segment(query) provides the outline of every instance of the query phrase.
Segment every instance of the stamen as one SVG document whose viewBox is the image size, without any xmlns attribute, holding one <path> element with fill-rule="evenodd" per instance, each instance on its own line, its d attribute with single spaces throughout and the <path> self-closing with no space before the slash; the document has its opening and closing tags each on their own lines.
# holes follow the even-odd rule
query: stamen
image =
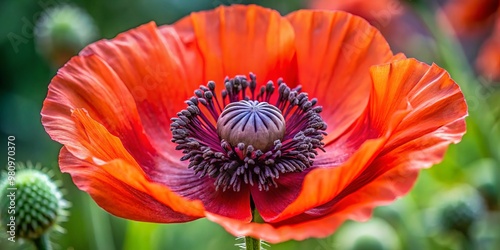
<svg viewBox="0 0 500 250">
<path fill-rule="evenodd" d="M 243 185 L 258 185 L 259 190 L 268 190 L 272 186 L 277 186 L 276 180 L 282 173 L 299 172 L 311 167 L 319 149 L 324 151 L 322 141 L 325 135 L 326 125 L 319 115 L 322 110 L 315 99 L 309 100 L 307 94 L 302 92 L 300 86 L 291 90 L 280 78 L 276 97 L 272 98 L 275 91 L 273 82 L 269 82 L 256 93 L 257 82 L 255 75 L 249 74 L 249 82 L 245 76 L 237 76 L 232 79 L 226 78 L 220 98 L 215 94 L 216 84 L 212 81 L 196 90 L 193 97 L 186 101 L 188 107 L 177 114 L 178 118 L 172 118 L 171 130 L 173 135 L 172 142 L 178 144 L 176 150 L 182 150 L 184 154 L 181 160 L 189 160 L 189 167 L 201 178 L 208 176 L 213 178 L 216 189 L 239 191 Z M 271 104 L 274 98 L 275 104 Z"/>
</svg>

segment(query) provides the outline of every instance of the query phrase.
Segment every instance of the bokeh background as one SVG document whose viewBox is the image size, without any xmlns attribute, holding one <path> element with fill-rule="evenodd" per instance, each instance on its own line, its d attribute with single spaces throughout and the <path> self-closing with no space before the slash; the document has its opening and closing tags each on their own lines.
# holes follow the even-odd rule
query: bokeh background
<svg viewBox="0 0 500 250">
<path fill-rule="evenodd" d="M 277 244 L 267 249 L 309 249 L 318 250 L 341 249 L 500 249 L 500 41 L 500 26 L 499 1 L 489 0 L 400 1 L 396 0 L 309 0 L 248 1 L 244 0 L 140 0 L 107 1 L 91 0 L 0 0 L 0 144 L 1 166 L 7 161 L 7 136 L 16 136 L 16 161 L 39 163 L 55 173 L 54 179 L 61 180 L 66 199 L 72 204 L 68 221 L 62 223 L 66 233 L 53 232 L 51 237 L 56 249 L 134 250 L 139 249 L 239 249 L 235 244 L 243 242 L 224 231 L 220 226 L 203 219 L 188 223 L 164 225 L 129 221 L 109 215 L 92 201 L 88 195 L 75 187 L 68 175 L 61 174 L 56 163 L 60 145 L 49 139 L 40 122 L 40 112 L 50 80 L 62 64 L 88 43 L 104 38 L 112 38 L 121 32 L 153 20 L 158 24 L 169 24 L 193 11 L 213 8 L 221 5 L 254 3 L 275 9 L 284 14 L 300 8 L 324 8 L 345 10 L 364 17 L 381 30 L 395 52 L 403 52 L 411 57 L 446 68 L 464 91 L 469 106 L 468 131 L 461 143 L 450 147 L 443 162 L 430 169 L 422 171 L 418 181 L 411 193 L 389 206 L 376 208 L 373 219 L 365 223 L 347 222 L 334 234 L 327 238 Z M 0 234 L 0 249 L 35 249 L 29 242 L 13 244 L 6 240 L 3 228 Z"/>
</svg>

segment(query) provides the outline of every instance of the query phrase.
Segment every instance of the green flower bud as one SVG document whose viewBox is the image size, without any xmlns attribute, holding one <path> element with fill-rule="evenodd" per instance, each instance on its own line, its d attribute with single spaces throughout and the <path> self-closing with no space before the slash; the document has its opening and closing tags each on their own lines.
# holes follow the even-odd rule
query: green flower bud
<svg viewBox="0 0 500 250">
<path fill-rule="evenodd" d="M 486 158 L 477 161 L 470 165 L 467 169 L 466 173 L 469 180 L 472 185 L 477 189 L 484 199 L 487 206 L 490 210 L 496 210 L 500 208 L 500 196 L 499 191 L 500 187 L 500 183 L 496 181 L 497 176 L 496 172 L 498 167 L 496 161 L 492 159 Z"/>
<path fill-rule="evenodd" d="M 335 235 L 333 246 L 337 249 L 354 250 L 370 249 L 379 250 L 386 250 L 399 249 L 401 248 L 401 244 L 397 234 L 393 227 L 383 220 L 377 218 L 373 218 L 369 221 L 364 223 L 351 222 L 344 225 Z"/>
<path fill-rule="evenodd" d="M 0 219 L 3 226 L 7 225 L 9 231 L 13 231 L 10 235 L 15 237 L 15 239 L 19 238 L 31 240 L 38 240 L 48 232 L 53 226 L 66 217 L 66 212 L 65 210 L 68 206 L 57 186 L 49 177 L 46 173 L 38 169 L 32 168 L 25 168 L 23 164 L 19 164 L 17 170 L 12 178 L 4 178 L 0 183 Z"/>
<path fill-rule="evenodd" d="M 438 204 L 437 215 L 437 219 L 442 229 L 447 231 L 454 230 L 467 234 L 472 224 L 484 215 L 485 211 L 485 206 L 484 201 L 480 194 L 473 188 L 467 185 L 461 185 L 439 195 L 435 202 Z"/>
<path fill-rule="evenodd" d="M 39 53 L 45 57 L 57 67 L 61 66 L 73 56 L 77 54 L 83 47 L 95 40 L 98 32 L 93 20 L 85 11 L 77 7 L 69 5 L 62 5 L 48 10 L 41 16 L 36 25 L 34 30 L 36 46 Z"/>
</svg>

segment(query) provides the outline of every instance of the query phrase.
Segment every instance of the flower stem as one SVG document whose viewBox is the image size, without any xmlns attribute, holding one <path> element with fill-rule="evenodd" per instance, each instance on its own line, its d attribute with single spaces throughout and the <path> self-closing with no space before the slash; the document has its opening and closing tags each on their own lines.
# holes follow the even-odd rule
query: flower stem
<svg viewBox="0 0 500 250">
<path fill-rule="evenodd" d="M 252 236 L 245 236 L 245 240 L 246 250 L 261 250 L 261 245 L 262 243 L 260 239 L 251 237 Z M 259 213 L 258 213 L 257 209 L 253 209 L 252 214 L 252 218 L 251 222 L 263 222 L 262 218 L 261 218 Z"/>
<path fill-rule="evenodd" d="M 33 241 L 35 245 L 37 250 L 52 250 L 52 247 L 49 239 L 48 234 L 44 233 L 46 234 L 42 234 L 39 238 L 33 240 Z"/>
<path fill-rule="evenodd" d="M 252 237 L 248 236 L 246 236 L 245 239 L 246 250 L 261 250 L 261 244 L 260 239 L 256 239 Z"/>
<path fill-rule="evenodd" d="M 114 241 L 108 240 L 112 238 L 111 233 L 111 227 L 110 216 L 101 210 L 95 203 L 91 202 L 87 202 L 88 206 L 89 212 L 88 216 L 92 222 L 92 227 L 91 231 L 94 236 L 94 241 L 95 245 L 94 246 L 96 250 L 102 250 L 115 249 Z M 89 199 L 87 196 L 85 199 Z"/>
</svg>

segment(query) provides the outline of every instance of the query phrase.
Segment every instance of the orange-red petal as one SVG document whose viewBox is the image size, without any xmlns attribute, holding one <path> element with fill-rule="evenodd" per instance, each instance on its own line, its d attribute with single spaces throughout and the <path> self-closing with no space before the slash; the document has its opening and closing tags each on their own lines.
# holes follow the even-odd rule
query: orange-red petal
<svg viewBox="0 0 500 250">
<path fill-rule="evenodd" d="M 267 191 L 263 192 L 256 186 L 251 187 L 252 200 L 254 201 L 255 207 L 258 211 L 261 217 L 266 221 L 270 221 L 296 199 L 302 188 L 302 182 L 304 178 L 309 172 L 312 169 L 306 169 L 304 172 L 288 173 L 282 175 L 277 179 L 275 180 L 278 188 L 272 188 Z"/>
<path fill-rule="evenodd" d="M 101 167 L 83 160 L 79 159 L 73 155 L 63 146 L 59 158 L 59 163 L 63 172 L 71 173 L 74 183 L 82 190 L 88 192 L 98 205 L 110 213 L 117 216 L 133 220 L 153 222 L 161 222 L 165 223 L 190 221 L 199 218 L 199 216 L 192 216 L 177 212 L 173 210 L 168 206 L 162 203 L 148 193 L 133 188 L 127 183 L 117 179 Z M 124 165 L 128 168 L 127 163 L 122 160 L 116 160 L 105 164 L 109 168 L 114 169 L 116 165 L 120 167 Z"/>
<path fill-rule="evenodd" d="M 108 132 L 106 128 L 91 118 L 85 110 L 81 109 L 77 109 L 72 112 L 71 117 L 75 125 L 73 129 L 73 140 L 79 142 L 81 146 L 77 147 L 66 145 L 63 151 L 68 153 L 61 155 L 60 166 L 63 171 L 68 171 L 73 177 L 75 181 L 82 181 L 76 184 L 92 195 L 94 191 L 96 196 L 110 198 L 101 194 L 105 189 L 105 185 L 112 185 L 121 182 L 120 186 L 129 188 L 130 193 L 123 193 L 124 197 L 128 195 L 133 196 L 137 193 L 141 192 L 149 195 L 172 210 L 180 214 L 184 214 L 190 217 L 202 217 L 204 210 L 200 201 L 188 201 L 173 192 L 166 186 L 156 183 L 151 182 L 137 163 L 126 150 L 120 140 Z M 101 200 L 100 203 L 112 206 L 118 206 L 108 201 Z M 114 210 L 114 208 L 108 207 L 103 207 L 108 210 Z M 108 183 L 102 182 L 106 179 L 112 181 Z M 86 180 L 86 178 L 95 178 L 95 180 Z M 163 220 L 169 220 L 165 216 Z"/>
<path fill-rule="evenodd" d="M 452 131 L 447 131 L 446 139 L 455 143 L 459 141 L 465 132 L 465 123 L 464 118 L 467 114 L 467 106 L 459 86 L 453 81 L 445 70 L 434 64 L 430 66 L 414 59 L 406 59 L 382 66 L 372 67 L 371 72 L 374 89 L 371 96 L 370 107 L 371 126 L 383 131 L 388 131 L 392 129 L 391 138 L 389 143 L 384 150 L 388 151 L 395 147 L 425 135 L 435 133 L 440 128 L 459 120 L 464 124 L 463 128 Z M 398 123 L 388 120 L 395 112 L 410 108 L 410 112 Z M 440 133 L 434 136 L 442 136 Z"/>
<path fill-rule="evenodd" d="M 256 75 L 259 82 L 265 83 L 269 80 L 275 81 L 280 77 L 284 77 L 285 81 L 292 78 L 294 73 L 290 71 L 294 54 L 294 32 L 290 24 L 276 11 L 254 5 L 234 5 L 230 6 L 221 6 L 213 10 L 194 13 L 172 25 L 182 36 L 186 43 L 197 44 L 204 65 L 196 71 L 204 76 L 204 81 L 212 80 L 218 83 L 222 82 L 226 76 L 245 75 L 252 72 Z"/>
<path fill-rule="evenodd" d="M 123 185 L 114 192 L 129 190 L 122 195 L 134 197 L 141 192 L 152 195 L 144 189 L 145 184 L 149 185 L 141 167 L 152 166 L 156 152 L 143 132 L 144 130 L 131 94 L 118 76 L 102 59 L 95 55 L 75 57 L 60 70 L 49 86 L 49 91 L 42 110 L 42 122 L 51 138 L 65 145 L 64 156 L 72 159 L 61 159 L 61 169 L 67 169 L 75 179 L 80 181 L 86 178 L 96 178 L 95 182 L 89 179 L 87 183 L 98 183 L 98 187 L 82 185 L 88 192 L 98 192 L 94 195 L 102 197 L 99 190 L 106 190 L 103 186 L 106 179 L 110 181 L 109 185 L 116 184 L 120 174 L 139 174 L 135 180 L 142 178 L 143 182 L 134 191 L 130 188 L 132 184 L 128 183 L 127 189 Z M 170 213 L 176 218 L 168 218 L 168 212 L 162 217 L 155 216 L 150 219 L 168 221 L 183 218 L 187 220 L 201 216 L 204 209 L 200 203 L 186 201 L 170 191 L 165 187 L 157 187 L 163 195 L 162 199 L 157 199 L 159 203 L 165 202 L 164 206 L 177 213 Z M 109 162 L 120 162 L 119 166 L 126 168 L 122 172 L 110 171 L 104 175 L 105 166 L 114 165 Z M 112 203 L 101 200 L 101 204 L 112 205 Z M 135 215 L 146 219 L 147 215 Z M 75 166 L 81 163 L 81 168 Z M 184 218 L 178 214 L 185 214 Z M 105 209 L 113 210 L 107 206 Z"/>
<path fill-rule="evenodd" d="M 172 28 L 161 34 L 155 24 L 151 22 L 121 34 L 110 40 L 102 40 L 90 45 L 82 51 L 79 55 L 94 55 L 101 59 L 114 73 L 125 86 L 132 97 L 132 102 L 136 105 L 140 119 L 145 131 L 154 147 L 160 150 L 164 157 L 180 157 L 179 152 L 175 151 L 173 146 L 170 142 L 171 134 L 169 130 L 170 119 L 185 107 L 184 101 L 193 95 L 193 90 L 203 83 L 202 76 L 199 72 L 202 66 L 202 60 L 197 56 L 197 52 L 190 48 L 185 47 L 181 37 Z"/>
<path fill-rule="evenodd" d="M 411 189 L 417 178 L 420 169 L 429 167 L 441 161 L 448 146 L 451 143 L 457 142 L 463 134 L 465 128 L 465 124 L 463 120 L 458 120 L 438 129 L 433 133 L 425 135 L 417 139 L 408 142 L 386 153 L 382 153 L 359 177 L 359 181 L 353 182 L 348 188 L 344 199 L 335 204 L 335 208 L 329 208 L 333 211 L 342 211 L 346 209 L 352 209 L 354 203 L 363 208 L 356 216 L 356 219 L 361 220 L 368 219 L 371 214 L 371 210 L 376 206 L 385 205 L 404 195 Z"/>
<path fill-rule="evenodd" d="M 234 235 L 246 235 L 261 239 L 270 243 L 278 243 L 290 240 L 304 240 L 311 237 L 326 237 L 336 230 L 346 219 L 356 218 L 355 212 L 349 211 L 343 211 L 324 218 L 321 220 L 309 220 L 301 223 L 285 225 L 276 227 L 271 224 L 251 223 L 247 223 L 237 220 L 226 218 L 219 215 L 206 212 L 207 219 L 217 223 L 223 227 L 229 232 Z"/>
<path fill-rule="evenodd" d="M 367 104 L 370 88 L 370 81 L 369 68 L 374 65 L 388 62 L 392 59 L 393 55 L 386 41 L 378 31 L 363 19 L 344 12 L 313 11 L 301 10 L 290 14 L 286 17 L 294 28 L 297 39 L 295 39 L 299 79 L 298 83 L 303 85 L 303 91 L 316 98 L 323 107 L 322 117 L 328 125 L 328 136 L 324 140 L 327 144 L 344 132 L 361 115 Z"/>
<path fill-rule="evenodd" d="M 43 125 L 52 139 L 64 145 L 76 155 L 83 157 L 75 151 L 82 149 L 81 141 L 76 140 L 76 125 L 71 116 L 72 109 L 84 108 L 92 118 L 104 126 L 112 134 L 118 137 L 135 160 L 144 165 L 151 164 L 156 151 L 151 145 L 148 138 L 143 134 L 144 130 L 131 95 L 120 79 L 108 65 L 96 56 L 87 56 L 85 57 L 74 57 L 62 68 L 52 80 L 41 112 Z"/>
<path fill-rule="evenodd" d="M 244 221 L 250 221 L 252 217 L 250 202 L 250 195 L 248 186 L 243 186 L 239 192 L 231 190 L 221 191 L 223 190 L 216 190 L 213 178 L 206 176 L 201 178 L 193 172 L 193 170 L 186 167 L 174 167 L 188 165 L 183 162 L 172 164 L 165 162 L 160 162 L 156 169 L 149 174 L 153 181 L 167 186 L 175 193 L 189 200 L 200 200 L 203 204 L 205 210 L 214 213 L 227 217 Z"/>
</svg>

